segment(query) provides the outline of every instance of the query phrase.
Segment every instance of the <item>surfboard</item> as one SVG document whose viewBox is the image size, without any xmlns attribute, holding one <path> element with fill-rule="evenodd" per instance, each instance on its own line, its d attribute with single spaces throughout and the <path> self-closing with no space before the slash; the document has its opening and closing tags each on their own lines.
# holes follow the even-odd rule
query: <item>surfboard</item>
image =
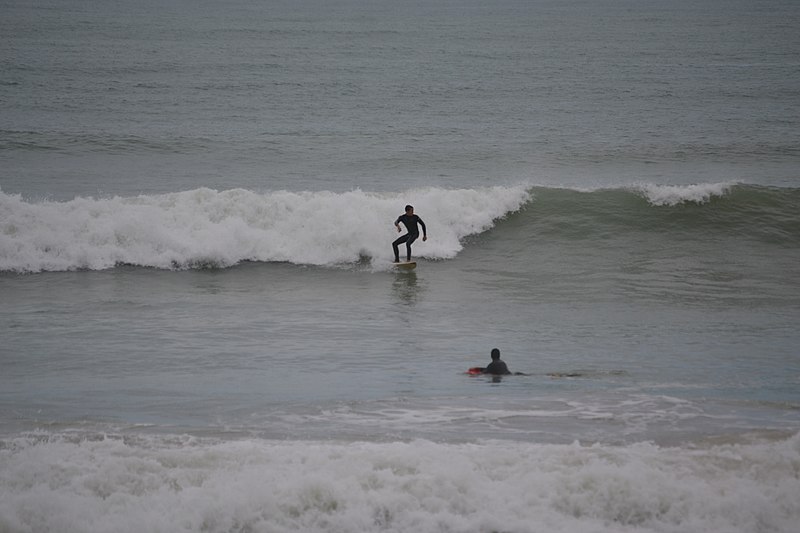
<svg viewBox="0 0 800 533">
<path fill-rule="evenodd" d="M 394 266 L 399 269 L 410 270 L 416 268 L 416 264 L 415 260 L 410 262 L 404 262 L 394 263 Z"/>
<path fill-rule="evenodd" d="M 483 374 L 484 368 L 482 367 L 473 367 L 468 369 L 467 374 L 472 375 L 478 375 Z"/>
</svg>

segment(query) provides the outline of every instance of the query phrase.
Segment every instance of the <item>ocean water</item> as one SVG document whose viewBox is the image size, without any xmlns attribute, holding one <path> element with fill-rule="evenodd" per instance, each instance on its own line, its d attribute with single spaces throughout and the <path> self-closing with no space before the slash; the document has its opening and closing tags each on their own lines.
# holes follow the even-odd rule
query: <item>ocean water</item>
<svg viewBox="0 0 800 533">
<path fill-rule="evenodd" d="M 361 531 L 516 532 L 795 532 L 800 515 L 800 34 L 797 2 L 599 0 L 399 1 L 0 1 L 0 532 L 202 531 L 207 532 Z M 427 225 L 429 239 L 412 246 L 418 268 L 399 272 L 391 264 L 395 219 L 410 202 Z M 467 368 L 486 365 L 495 346 L 517 376 L 468 376 Z"/>
</svg>

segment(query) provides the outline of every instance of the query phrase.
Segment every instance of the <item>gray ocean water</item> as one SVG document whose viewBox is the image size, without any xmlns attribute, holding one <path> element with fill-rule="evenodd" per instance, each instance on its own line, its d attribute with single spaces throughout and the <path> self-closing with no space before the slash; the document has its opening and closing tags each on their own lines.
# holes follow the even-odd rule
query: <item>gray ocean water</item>
<svg viewBox="0 0 800 533">
<path fill-rule="evenodd" d="M 792 1 L 446 1 L 422 2 L 0 1 L 0 532 L 35 531 L 793 531 L 800 516 L 800 332 L 800 33 L 800 7 Z M 426 223 L 429 240 L 415 242 L 416 271 L 397 271 L 390 264 L 395 219 L 409 202 Z M 517 376 L 467 376 L 467 368 L 486 365 L 495 346 Z"/>
</svg>

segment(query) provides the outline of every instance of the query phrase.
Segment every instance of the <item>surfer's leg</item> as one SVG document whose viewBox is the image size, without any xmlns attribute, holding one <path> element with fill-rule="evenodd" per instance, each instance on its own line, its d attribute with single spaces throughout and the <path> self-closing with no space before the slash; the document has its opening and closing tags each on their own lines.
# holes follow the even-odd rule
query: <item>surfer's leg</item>
<svg viewBox="0 0 800 533">
<path fill-rule="evenodd" d="M 392 243 L 394 253 L 395 261 L 395 262 L 399 262 L 399 250 L 398 246 L 409 238 L 409 234 L 405 234 L 397 239 Z M 409 250 L 409 254 L 410 256 L 410 252 Z"/>
<path fill-rule="evenodd" d="M 406 240 L 407 257 L 407 261 L 411 262 L 411 244 L 417 239 L 418 235 L 409 235 L 407 241 Z"/>
</svg>

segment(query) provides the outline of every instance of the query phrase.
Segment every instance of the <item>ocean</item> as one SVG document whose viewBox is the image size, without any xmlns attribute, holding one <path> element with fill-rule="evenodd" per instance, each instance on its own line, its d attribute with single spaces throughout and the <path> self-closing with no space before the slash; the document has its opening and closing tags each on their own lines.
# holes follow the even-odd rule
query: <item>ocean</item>
<svg viewBox="0 0 800 533">
<path fill-rule="evenodd" d="M 790 0 L 496 0 L 340 0 L 168 0 L 0 0 L 0 533 L 77 532 L 702 532 L 793 533 L 800 520 L 800 4 Z M 424 221 L 429 239 L 413 243 L 416 270 L 397 270 L 392 264 L 393 223 L 408 203 Z M 485 366 L 496 347 L 515 375 L 468 375 L 469 367 Z"/>
</svg>

